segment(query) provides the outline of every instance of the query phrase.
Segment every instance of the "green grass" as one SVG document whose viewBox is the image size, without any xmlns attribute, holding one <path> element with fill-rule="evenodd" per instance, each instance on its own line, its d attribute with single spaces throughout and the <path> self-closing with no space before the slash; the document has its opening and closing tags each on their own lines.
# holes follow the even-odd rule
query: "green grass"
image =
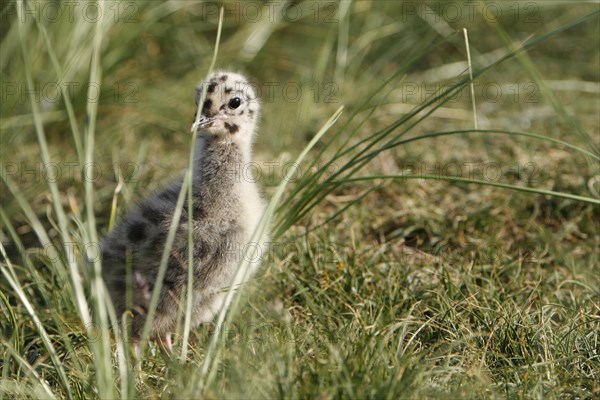
<svg viewBox="0 0 600 400">
<path fill-rule="evenodd" d="M 100 263 L 83 263 L 84 252 L 94 252 L 98 240 L 135 201 L 187 168 L 194 111 L 193 86 L 210 70 L 218 28 L 220 3 L 176 2 L 110 2 L 96 24 L 93 7 L 83 17 L 82 4 L 56 17 L 52 2 L 27 2 L 27 13 L 16 0 L 2 2 L 0 139 L 2 143 L 0 298 L 0 398 L 194 398 L 596 398 L 600 396 L 600 197 L 598 4 L 570 2 L 476 2 L 473 7 L 457 2 L 360 1 L 348 2 L 278 2 L 259 8 L 227 1 L 215 68 L 240 70 L 255 79 L 262 93 L 262 117 L 252 170 L 272 203 L 268 214 L 273 240 L 256 277 L 232 295 L 230 312 L 219 316 L 220 331 L 212 323 L 188 332 L 183 318 L 171 357 L 151 342 L 137 363 L 126 341 L 115 329 L 121 319 L 107 305 L 99 275 Z M 463 27 L 468 31 L 471 64 L 467 60 Z M 475 131 L 471 89 L 475 94 L 477 126 Z"/>
</svg>

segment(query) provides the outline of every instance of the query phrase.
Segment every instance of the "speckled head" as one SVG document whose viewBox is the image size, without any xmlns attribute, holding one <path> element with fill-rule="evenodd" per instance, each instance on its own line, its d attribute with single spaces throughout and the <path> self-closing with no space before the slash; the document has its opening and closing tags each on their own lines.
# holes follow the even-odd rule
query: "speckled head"
<svg viewBox="0 0 600 400">
<path fill-rule="evenodd" d="M 199 129 L 200 136 L 218 136 L 234 141 L 240 140 L 242 141 L 251 140 L 254 134 L 258 118 L 259 104 L 255 91 L 246 78 L 239 74 L 231 72 L 220 71 L 212 74 L 204 81 L 200 82 L 196 89 L 196 106 L 200 100 L 205 86 L 206 92 L 201 111 L 201 118 L 191 129 Z"/>
</svg>

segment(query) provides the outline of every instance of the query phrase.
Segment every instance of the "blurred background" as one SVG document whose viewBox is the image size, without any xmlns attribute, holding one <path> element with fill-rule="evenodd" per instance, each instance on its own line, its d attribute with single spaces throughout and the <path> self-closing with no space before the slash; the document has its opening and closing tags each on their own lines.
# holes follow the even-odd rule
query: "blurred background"
<svg viewBox="0 0 600 400">
<path fill-rule="evenodd" d="M 95 185 L 98 190 L 98 211 L 105 209 L 115 187 L 115 164 L 130 181 L 122 193 L 129 202 L 137 182 L 156 182 L 177 173 L 186 165 L 182 153 L 189 143 L 189 125 L 194 115 L 193 88 L 206 73 L 213 54 L 220 6 L 224 6 L 224 24 L 216 68 L 237 70 L 251 77 L 261 94 L 263 115 L 256 147 L 257 160 L 282 164 L 298 153 L 331 113 L 343 103 L 349 115 L 389 77 L 398 74 L 382 91 L 377 108 L 360 128 L 364 136 L 389 123 L 465 76 L 468 67 L 462 28 L 468 29 L 474 69 L 489 64 L 513 46 L 596 10 L 596 4 L 548 2 L 449 2 L 358 1 L 354 2 L 196 2 L 192 1 L 110 2 L 103 14 L 93 2 L 73 5 L 52 2 L 32 2 L 22 17 L 26 25 L 25 56 L 34 81 L 34 98 L 40 110 L 53 159 L 61 162 L 61 174 L 73 179 L 59 179 L 59 185 L 76 186 L 80 178 L 73 168 L 78 161 L 62 94 L 69 93 L 75 119 L 82 130 L 88 97 L 98 103 L 95 157 Z M 502 63 L 474 82 L 479 128 L 536 131 L 546 136 L 579 139 L 578 130 L 587 131 L 587 138 L 598 137 L 598 80 L 597 19 L 592 19 L 534 47 L 523 59 Z M 3 2 L 2 28 L 2 155 L 8 175 L 24 176 L 16 180 L 30 201 L 43 194 L 44 166 L 35 165 L 37 149 L 25 76 L 14 2 Z M 509 155 L 518 165 L 533 160 L 541 171 L 546 169 L 547 153 L 534 154 L 539 142 L 518 145 L 517 150 L 505 148 L 504 138 L 473 136 L 436 145 L 441 141 L 418 143 L 383 154 L 377 169 L 388 173 L 402 169 L 401 163 L 458 160 L 475 163 Z M 443 128 L 462 129 L 473 127 L 470 88 L 466 86 L 413 130 L 416 134 Z M 102 33 L 101 82 L 88 81 L 92 40 L 97 28 Z M 534 159 L 519 159 L 524 150 L 532 149 Z M 53 56 L 60 66 L 60 76 L 50 60 Z M 553 164 L 564 162 L 560 154 L 554 154 Z M 15 205 L 5 204 L 9 212 Z M 45 34 L 37 33 L 44 26 Z"/>
</svg>

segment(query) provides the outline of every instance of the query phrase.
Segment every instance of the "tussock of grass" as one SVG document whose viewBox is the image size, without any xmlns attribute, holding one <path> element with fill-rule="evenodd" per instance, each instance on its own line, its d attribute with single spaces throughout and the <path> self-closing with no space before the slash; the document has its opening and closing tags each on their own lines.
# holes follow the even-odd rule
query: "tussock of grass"
<svg viewBox="0 0 600 400">
<path fill-rule="evenodd" d="M 168 356 L 152 343 L 136 363 L 125 339 L 115 329 L 122 317 L 111 314 L 97 274 L 101 265 L 83 262 L 101 235 L 145 192 L 188 166 L 194 85 L 210 68 L 219 21 L 218 5 L 193 2 L 114 2 L 97 24 L 85 20 L 76 8 L 75 18 L 52 21 L 24 13 L 20 1 L 2 5 L 2 106 L 0 110 L 2 171 L 0 315 L 0 397 L 63 398 L 253 397 L 446 398 L 498 397 L 591 398 L 600 396 L 600 337 L 599 208 L 598 87 L 597 7 L 591 4 L 522 3 L 524 8 L 505 8 L 501 19 L 490 18 L 490 2 L 462 10 L 464 17 L 453 21 L 442 4 L 363 1 L 344 4 L 299 2 L 302 18 L 293 18 L 294 4 L 261 5 L 262 18 L 252 19 L 241 3 L 226 2 L 216 67 L 244 70 L 261 85 L 263 117 L 255 149 L 258 177 L 272 202 L 272 242 L 259 275 L 231 297 L 232 309 L 215 323 L 188 332 L 183 319 L 175 342 L 176 356 Z M 293 83 L 303 90 L 297 101 L 282 89 Z M 468 30 L 470 57 L 468 63 L 462 28 Z M 104 88 L 98 98 L 90 101 L 96 81 Z M 61 175 L 51 179 L 50 163 L 58 163 Z M 99 173 L 92 180 L 84 166 L 92 163 Z M 502 96 L 495 98 L 485 88 L 502 89 Z"/>
</svg>

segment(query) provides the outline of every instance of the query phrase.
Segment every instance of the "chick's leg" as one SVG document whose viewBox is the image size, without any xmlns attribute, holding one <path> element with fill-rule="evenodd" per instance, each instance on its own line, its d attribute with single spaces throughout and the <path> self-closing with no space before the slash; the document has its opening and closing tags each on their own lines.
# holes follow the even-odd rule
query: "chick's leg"
<svg viewBox="0 0 600 400">
<path fill-rule="evenodd" d="M 172 345 L 171 334 L 172 333 L 168 332 L 164 334 L 160 337 L 161 344 L 162 343 L 171 353 L 172 351 Z"/>
</svg>

